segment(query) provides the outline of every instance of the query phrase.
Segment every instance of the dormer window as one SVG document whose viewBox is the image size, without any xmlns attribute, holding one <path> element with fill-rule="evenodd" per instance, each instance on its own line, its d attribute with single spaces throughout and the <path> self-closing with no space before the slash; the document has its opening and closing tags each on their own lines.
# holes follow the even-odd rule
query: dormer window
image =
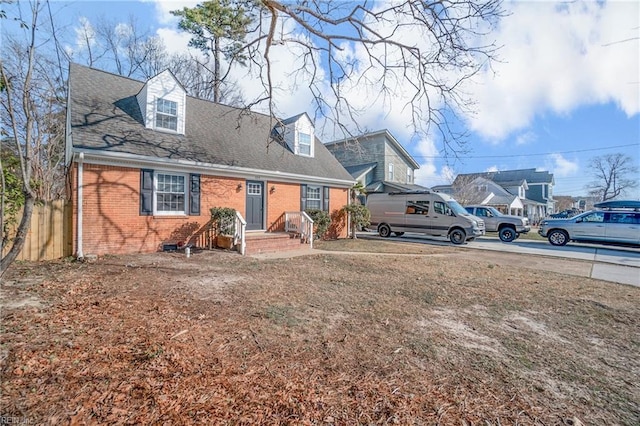
<svg viewBox="0 0 640 426">
<path fill-rule="evenodd" d="M 299 154 L 302 155 L 310 156 L 311 154 L 311 135 L 306 133 L 300 132 L 298 134 L 298 140 Z"/>
<path fill-rule="evenodd" d="M 159 131 L 173 132 L 181 135 L 185 135 L 186 97 L 186 91 L 169 70 L 166 70 L 148 80 L 136 96 L 139 108 L 146 128 Z"/>
<path fill-rule="evenodd" d="M 310 157 L 314 157 L 314 145 L 315 141 L 314 134 L 314 126 L 310 119 L 305 112 L 296 116 L 283 120 L 281 124 L 276 130 L 281 139 L 294 154 L 301 156 Z"/>
<path fill-rule="evenodd" d="M 156 104 L 156 128 L 169 129 L 167 130 L 177 131 L 177 103 L 163 98 L 158 98 Z"/>
</svg>

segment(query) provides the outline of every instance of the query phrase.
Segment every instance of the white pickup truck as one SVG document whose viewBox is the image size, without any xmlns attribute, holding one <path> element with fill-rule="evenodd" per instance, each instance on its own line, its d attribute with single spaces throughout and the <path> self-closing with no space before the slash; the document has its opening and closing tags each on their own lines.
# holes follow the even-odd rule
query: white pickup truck
<svg viewBox="0 0 640 426">
<path fill-rule="evenodd" d="M 481 205 L 464 206 L 469 213 L 484 220 L 486 232 L 497 232 L 501 241 L 506 242 L 510 242 L 518 238 L 520 234 L 529 232 L 531 228 L 528 219 L 529 218 L 511 215 L 505 215 L 493 207 Z"/>
</svg>

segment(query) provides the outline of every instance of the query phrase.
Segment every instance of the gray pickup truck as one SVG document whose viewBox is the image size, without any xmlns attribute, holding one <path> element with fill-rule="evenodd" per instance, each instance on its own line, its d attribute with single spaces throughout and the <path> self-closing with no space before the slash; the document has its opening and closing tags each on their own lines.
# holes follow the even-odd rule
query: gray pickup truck
<svg viewBox="0 0 640 426">
<path fill-rule="evenodd" d="M 486 232 L 497 232 L 501 241 L 506 242 L 510 242 L 516 239 L 520 234 L 529 232 L 531 228 L 529 224 L 528 218 L 524 217 L 503 214 L 493 207 L 480 205 L 471 205 L 464 208 L 471 214 L 484 220 Z"/>
</svg>

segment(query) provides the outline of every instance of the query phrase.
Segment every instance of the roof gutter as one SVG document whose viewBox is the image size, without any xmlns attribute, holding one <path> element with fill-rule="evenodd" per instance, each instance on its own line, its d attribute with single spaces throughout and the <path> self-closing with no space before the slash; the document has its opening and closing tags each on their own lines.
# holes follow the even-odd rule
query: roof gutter
<svg viewBox="0 0 640 426">
<path fill-rule="evenodd" d="M 144 156 L 114 152 L 96 151 L 84 149 L 75 149 L 85 162 L 92 164 L 115 166 L 128 166 L 134 168 L 150 168 L 157 169 L 163 167 L 175 171 L 181 171 L 195 173 L 201 173 L 219 176 L 248 178 L 259 180 L 268 179 L 275 179 L 281 182 L 304 183 L 321 183 L 341 187 L 350 188 L 356 181 L 351 180 L 317 177 L 292 173 L 221 165 L 176 159 L 156 158 L 150 159 Z"/>
</svg>

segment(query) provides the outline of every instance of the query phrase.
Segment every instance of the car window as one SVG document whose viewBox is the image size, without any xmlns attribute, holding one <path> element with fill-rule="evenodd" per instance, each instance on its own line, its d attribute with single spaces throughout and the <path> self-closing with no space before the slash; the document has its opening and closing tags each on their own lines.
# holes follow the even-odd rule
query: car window
<svg viewBox="0 0 640 426">
<path fill-rule="evenodd" d="M 416 214 L 427 215 L 429 208 L 429 201 L 407 201 L 406 214 Z"/>
<path fill-rule="evenodd" d="M 440 202 L 436 201 L 435 203 L 434 201 L 434 212 L 438 214 L 453 215 L 451 210 L 448 205 L 442 202 Z"/>
<path fill-rule="evenodd" d="M 638 218 L 640 218 L 640 214 L 638 214 L 631 212 L 625 212 L 613 213 L 613 212 L 608 215 L 607 222 L 610 223 L 634 224 L 638 223 Z"/>
<path fill-rule="evenodd" d="M 597 222 L 601 223 L 604 222 L 604 212 L 599 211 L 597 212 L 593 212 L 582 217 L 582 221 L 585 222 Z"/>
</svg>

